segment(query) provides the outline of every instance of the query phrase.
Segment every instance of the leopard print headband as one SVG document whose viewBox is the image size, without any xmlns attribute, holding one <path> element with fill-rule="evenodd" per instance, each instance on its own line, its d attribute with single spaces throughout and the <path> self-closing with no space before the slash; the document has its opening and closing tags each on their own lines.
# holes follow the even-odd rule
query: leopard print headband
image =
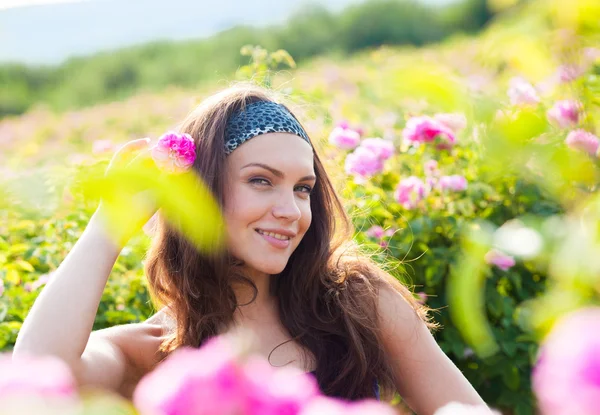
<svg viewBox="0 0 600 415">
<path fill-rule="evenodd" d="M 310 144 L 308 136 L 300 124 L 295 118 L 283 105 L 269 101 L 258 101 L 247 105 L 243 110 L 232 115 L 228 121 L 225 132 L 225 153 L 229 154 L 235 149 L 248 140 L 259 135 L 274 132 L 285 132 L 294 134 L 300 137 Z"/>
</svg>

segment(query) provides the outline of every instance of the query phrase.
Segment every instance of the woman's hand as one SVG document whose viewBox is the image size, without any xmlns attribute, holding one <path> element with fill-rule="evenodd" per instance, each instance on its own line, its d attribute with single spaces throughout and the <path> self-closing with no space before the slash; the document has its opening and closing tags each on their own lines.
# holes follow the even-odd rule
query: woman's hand
<svg viewBox="0 0 600 415">
<path fill-rule="evenodd" d="M 125 144 L 115 152 L 105 172 L 104 179 L 99 184 L 102 197 L 95 216 L 99 217 L 103 227 L 118 246 L 123 247 L 132 236 L 142 228 L 156 212 L 158 208 L 156 198 L 147 184 L 153 180 L 143 180 L 160 174 L 151 156 L 150 139 L 144 138 L 130 141 Z"/>
</svg>

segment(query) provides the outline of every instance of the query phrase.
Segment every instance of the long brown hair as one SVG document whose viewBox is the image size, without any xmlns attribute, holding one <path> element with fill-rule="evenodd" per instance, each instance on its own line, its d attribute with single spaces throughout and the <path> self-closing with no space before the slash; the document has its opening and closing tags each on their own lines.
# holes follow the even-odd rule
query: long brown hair
<svg viewBox="0 0 600 415">
<path fill-rule="evenodd" d="M 317 180 L 310 197 L 313 222 L 281 273 L 270 280 L 270 292 L 277 297 L 281 322 L 293 339 L 315 356 L 317 366 L 316 377 L 324 394 L 353 400 L 374 396 L 373 380 L 377 380 L 385 397 L 394 390 L 393 375 L 381 345 L 377 309 L 378 291 L 384 283 L 400 292 L 426 322 L 426 309 L 418 304 L 406 288 L 357 249 L 352 242 L 352 225 L 318 155 L 314 152 L 314 167 Z M 145 269 L 153 299 L 159 305 L 168 305 L 167 311 L 176 322 L 176 328 L 161 346 L 165 355 L 180 346 L 198 347 L 231 323 L 238 304 L 231 285 L 234 280 L 243 280 L 256 290 L 256 286 L 237 271 L 236 262 L 228 253 L 201 254 L 181 235 L 166 223 L 161 222 L 146 259 Z M 191 134 L 196 143 L 197 157 L 193 167 L 223 207 L 225 177 L 224 133 L 227 121 L 234 112 L 255 101 L 276 101 L 272 93 L 255 86 L 239 85 L 227 89 L 203 101 L 182 123 L 180 132 Z"/>
</svg>

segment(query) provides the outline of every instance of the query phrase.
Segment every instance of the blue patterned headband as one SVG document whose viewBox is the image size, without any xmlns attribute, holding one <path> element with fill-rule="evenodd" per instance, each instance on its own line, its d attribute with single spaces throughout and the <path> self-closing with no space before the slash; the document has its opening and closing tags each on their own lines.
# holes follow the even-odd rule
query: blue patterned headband
<svg viewBox="0 0 600 415">
<path fill-rule="evenodd" d="M 288 110 L 283 105 L 269 101 L 258 101 L 247 105 L 244 110 L 233 114 L 228 121 L 225 132 L 225 153 L 229 154 L 246 141 L 258 135 L 274 132 L 285 132 L 294 134 L 302 138 L 310 144 L 309 138 L 300 124 Z"/>
</svg>

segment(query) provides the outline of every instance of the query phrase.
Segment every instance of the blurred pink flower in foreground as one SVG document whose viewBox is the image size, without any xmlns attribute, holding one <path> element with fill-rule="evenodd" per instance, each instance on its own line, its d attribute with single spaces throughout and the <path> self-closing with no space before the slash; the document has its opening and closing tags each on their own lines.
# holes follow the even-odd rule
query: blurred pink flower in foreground
<svg viewBox="0 0 600 415">
<path fill-rule="evenodd" d="M 3 294 L 5 289 L 3 280 L 1 278 L 0 280 L 0 298 Z"/>
<path fill-rule="evenodd" d="M 353 148 L 357 147 L 360 141 L 360 136 L 359 132 L 355 130 L 348 127 L 347 123 L 341 123 L 333 129 L 329 136 L 329 142 L 337 147 L 341 149 L 348 150 L 355 149 Z"/>
<path fill-rule="evenodd" d="M 499 411 L 492 410 L 488 407 L 480 405 L 469 405 L 456 402 L 452 402 L 437 410 L 433 415 L 501 415 Z"/>
<path fill-rule="evenodd" d="M 263 358 L 254 358 L 245 363 L 243 368 L 245 380 L 245 408 L 243 414 L 252 415 L 271 415 L 288 414 L 292 415 L 300 413 L 301 409 L 312 399 L 321 394 L 316 381 L 311 375 L 306 375 L 299 369 L 289 367 L 285 368 L 275 369 Z"/>
<path fill-rule="evenodd" d="M 12 397 L 19 397 L 38 396 L 50 398 L 76 398 L 76 382 L 68 366 L 60 359 L 48 356 L 44 357 L 16 357 L 6 354 L 0 356 L 0 401 Z"/>
<path fill-rule="evenodd" d="M 512 105 L 534 105 L 539 103 L 540 99 L 534 87 L 528 82 L 522 78 L 518 77 L 513 77 L 509 82 L 508 96 Z"/>
<path fill-rule="evenodd" d="M 425 184 L 422 180 L 415 176 L 411 176 L 402 180 L 401 180 L 396 189 L 394 195 L 396 201 L 406 209 L 414 209 L 417 205 L 426 195 L 426 189 Z"/>
<path fill-rule="evenodd" d="M 596 415 L 600 414 L 600 307 L 589 307 L 572 312 L 558 321 L 543 342 L 541 347 L 538 361 L 532 373 L 532 386 L 539 403 L 539 407 L 543 415 L 568 415 L 575 414 Z"/>
<path fill-rule="evenodd" d="M 388 405 L 381 402 L 369 399 L 358 402 L 349 402 L 327 397 L 319 397 L 311 401 L 300 413 L 300 415 L 397 415 L 396 411 Z"/>
<path fill-rule="evenodd" d="M 597 152 L 600 145 L 600 139 L 591 133 L 581 129 L 577 129 L 570 132 L 567 136 L 565 142 L 567 146 L 573 149 L 580 150 L 586 152 L 591 155 L 596 155 Z"/>
<path fill-rule="evenodd" d="M 511 268 L 515 265 L 515 261 L 513 257 L 505 254 L 498 250 L 490 250 L 485 256 L 485 260 L 487 264 L 494 265 L 504 271 L 506 271 Z"/>
<path fill-rule="evenodd" d="M 189 134 L 181 134 L 173 132 L 169 132 L 160 137 L 156 145 L 152 147 L 151 152 L 152 157 L 159 168 L 169 173 L 181 173 L 190 169 L 196 158 L 195 144 L 192 138 Z"/>
<path fill-rule="evenodd" d="M 458 113 L 439 113 L 434 116 L 435 120 L 440 122 L 444 125 L 449 128 L 456 133 L 466 128 L 467 124 L 467 120 L 464 114 Z"/>
<path fill-rule="evenodd" d="M 446 148 L 455 144 L 456 138 L 453 131 L 443 123 L 428 116 L 417 116 L 409 119 L 403 131 L 403 137 L 409 144 L 416 145 L 433 142 L 438 142 L 438 148 Z"/>
<path fill-rule="evenodd" d="M 185 348 L 175 352 L 152 372 L 142 379 L 134 393 L 133 402 L 142 415 L 205 415 L 224 414 L 247 415 L 274 415 L 282 413 L 293 415 L 297 415 L 305 404 L 320 394 L 318 386 L 313 376 L 305 374 L 297 368 L 286 368 L 276 369 L 261 358 L 250 358 L 244 364 L 229 342 L 222 338 L 215 338 L 199 349 Z"/>
<path fill-rule="evenodd" d="M 553 124 L 561 128 L 573 127 L 578 123 L 581 106 L 579 102 L 572 100 L 563 100 L 555 103 L 555 105 L 547 111 L 548 120 Z"/>
<path fill-rule="evenodd" d="M 360 144 L 361 147 L 368 149 L 375 153 L 378 158 L 383 161 L 387 160 L 393 155 L 394 151 L 394 147 L 391 141 L 378 138 L 365 138 Z"/>
<path fill-rule="evenodd" d="M 452 175 L 450 176 L 443 176 L 439 179 L 438 186 L 442 191 L 448 190 L 457 192 L 466 190 L 468 186 L 468 182 L 467 182 L 466 178 L 460 175 Z"/>
</svg>

